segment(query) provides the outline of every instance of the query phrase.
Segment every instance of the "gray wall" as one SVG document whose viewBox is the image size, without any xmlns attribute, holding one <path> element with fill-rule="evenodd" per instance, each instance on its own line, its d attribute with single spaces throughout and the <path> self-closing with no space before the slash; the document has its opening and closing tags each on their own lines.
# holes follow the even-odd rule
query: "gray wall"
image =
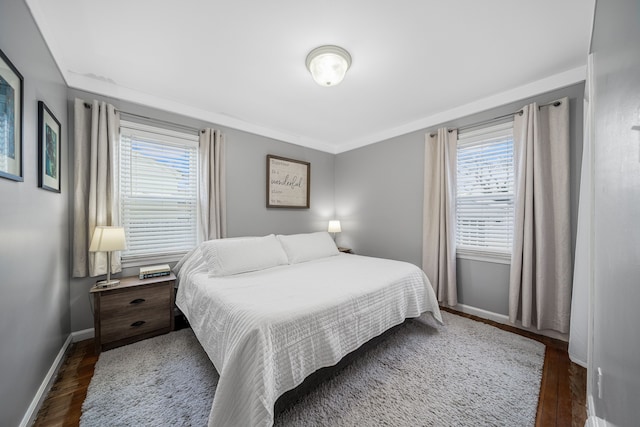
<svg viewBox="0 0 640 427">
<path fill-rule="evenodd" d="M 69 334 L 68 205 L 69 189 L 67 177 L 63 173 L 61 195 L 38 188 L 37 161 L 37 101 L 43 100 L 62 125 L 61 171 L 67 171 L 68 165 L 66 86 L 24 2 L 20 1 L 2 1 L 0 17 L 0 47 L 24 77 L 24 117 L 23 160 L 24 182 L 15 182 L 0 178 L 0 372 L 0 424 L 7 426 L 18 425 Z"/>
<path fill-rule="evenodd" d="M 353 248 L 356 253 L 406 261 L 421 266 L 422 248 L 422 220 L 424 141 L 425 134 L 442 126 L 458 127 L 480 122 L 516 111 L 529 102 L 546 103 L 565 96 L 570 97 L 571 155 L 571 193 L 572 240 L 574 249 L 582 149 L 582 126 L 584 83 L 573 86 L 547 93 L 447 123 L 433 128 L 425 129 L 337 155 L 336 160 L 336 217 L 342 221 L 342 231 L 337 240 L 340 245 Z M 501 314 L 508 314 L 508 287 L 509 265 L 463 259 L 459 259 L 457 266 L 459 302 L 468 305 Z"/>
<path fill-rule="evenodd" d="M 122 111 L 195 128 L 213 127 L 221 130 L 226 134 L 227 148 L 226 168 L 227 210 L 227 224 L 229 237 L 248 235 L 287 234 L 326 230 L 329 221 L 334 215 L 334 155 L 198 120 L 143 106 L 77 90 L 72 89 L 68 90 L 68 102 L 70 126 L 73 126 L 73 101 L 76 97 L 87 100 L 96 99 L 108 101 Z M 311 190 L 310 209 L 266 209 L 266 157 L 267 153 L 304 161 L 311 162 Z M 70 303 L 71 331 L 79 331 L 93 327 L 93 316 L 88 296 L 90 287 L 95 283 L 96 278 L 71 279 Z M 137 267 L 124 270 L 123 275 L 137 275 Z M 69 144 L 73 144 L 73 134 Z"/>
<path fill-rule="evenodd" d="M 594 89 L 595 126 L 594 151 L 594 254 L 595 266 L 593 304 L 593 345 L 588 375 L 597 414 L 611 425 L 622 426 L 637 426 L 640 418 L 640 312 L 637 307 L 640 302 L 640 224 L 640 4 L 637 0 L 597 1 L 592 47 L 595 73 Z M 598 398 L 598 383 L 597 367 L 602 369 L 602 398 Z"/>
<path fill-rule="evenodd" d="M 334 155 L 231 129 L 226 129 L 227 141 L 227 198 L 228 230 L 229 237 L 250 235 L 287 234 L 326 230 L 330 219 L 334 217 Z M 310 209 L 296 209 L 266 208 L 266 154 L 273 154 L 304 161 L 311 162 L 311 188 Z"/>
</svg>

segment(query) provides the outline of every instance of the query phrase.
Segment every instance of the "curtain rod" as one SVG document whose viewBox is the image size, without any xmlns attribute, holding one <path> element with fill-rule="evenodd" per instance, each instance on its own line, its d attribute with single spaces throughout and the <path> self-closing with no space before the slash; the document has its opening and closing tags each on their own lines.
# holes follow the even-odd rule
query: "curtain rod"
<svg viewBox="0 0 640 427">
<path fill-rule="evenodd" d="M 118 110 L 122 116 L 127 116 L 139 118 L 143 119 L 148 120 L 155 123 L 162 124 L 170 126 L 174 128 L 179 128 L 193 132 L 199 133 L 201 129 L 189 126 L 171 122 L 159 119 L 149 117 L 120 110 Z"/>
<path fill-rule="evenodd" d="M 523 108 L 515 112 L 503 115 L 489 119 L 484 121 L 461 127 L 457 128 L 458 132 L 485 125 L 492 122 L 497 121 L 517 115 L 523 115 Z M 556 107 L 561 105 L 561 101 L 554 101 L 549 103 L 540 105 L 539 104 L 538 109 L 548 106 L 552 106 Z M 449 133 L 457 129 L 455 128 L 447 130 Z M 429 137 L 433 137 L 437 134 L 433 133 L 430 133 Z"/>
<path fill-rule="evenodd" d="M 149 117 L 120 110 L 116 110 L 122 115 L 144 119 L 155 123 L 164 124 L 174 128 L 181 128 L 181 129 L 197 133 L 204 132 L 204 129 L 201 129 L 189 126 L 179 124 L 159 119 Z M 89 109 L 93 106 L 87 102 L 84 102 L 84 107 Z"/>
</svg>

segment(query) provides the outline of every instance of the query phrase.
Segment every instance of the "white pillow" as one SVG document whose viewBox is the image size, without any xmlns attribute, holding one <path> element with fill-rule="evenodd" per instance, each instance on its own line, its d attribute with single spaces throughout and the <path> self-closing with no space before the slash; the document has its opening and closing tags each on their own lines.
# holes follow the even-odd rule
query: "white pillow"
<svg viewBox="0 0 640 427">
<path fill-rule="evenodd" d="M 208 266 L 210 277 L 222 277 L 247 272 L 260 270 L 277 266 L 287 264 L 287 257 L 280 243 L 274 234 L 262 237 L 255 237 L 224 239 L 210 240 L 202 244 L 202 251 Z"/>
<path fill-rule="evenodd" d="M 314 233 L 288 235 L 277 235 L 285 252 L 290 264 L 294 264 L 331 256 L 340 255 L 335 243 L 328 232 L 316 232 Z"/>
</svg>

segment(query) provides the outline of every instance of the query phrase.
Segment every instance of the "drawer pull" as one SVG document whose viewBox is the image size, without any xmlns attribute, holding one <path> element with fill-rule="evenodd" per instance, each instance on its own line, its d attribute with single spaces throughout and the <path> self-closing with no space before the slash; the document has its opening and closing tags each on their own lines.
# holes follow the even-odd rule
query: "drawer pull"
<svg viewBox="0 0 640 427">
<path fill-rule="evenodd" d="M 135 322 L 130 325 L 132 327 L 139 327 L 146 323 L 145 321 L 140 320 Z"/>
<path fill-rule="evenodd" d="M 142 303 L 146 301 L 146 300 L 142 298 L 138 298 L 130 302 L 130 304 L 135 305 L 141 304 Z"/>
</svg>

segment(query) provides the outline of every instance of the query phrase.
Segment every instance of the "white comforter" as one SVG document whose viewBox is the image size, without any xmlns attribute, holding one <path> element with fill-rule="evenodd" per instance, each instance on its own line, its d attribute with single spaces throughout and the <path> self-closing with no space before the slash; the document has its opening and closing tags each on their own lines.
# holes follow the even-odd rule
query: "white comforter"
<svg viewBox="0 0 640 427">
<path fill-rule="evenodd" d="M 409 263 L 345 254 L 298 264 L 281 266 L 255 272 L 210 279 L 204 261 L 197 253 L 181 266 L 176 304 L 186 316 L 198 339 L 214 364 L 220 376 L 209 419 L 209 426 L 272 426 L 274 419 L 274 403 L 281 394 L 296 387 L 310 374 L 320 368 L 336 364 L 341 358 L 372 338 L 410 317 L 417 317 L 429 311 L 437 321 L 442 322 L 437 300 L 428 279 L 420 269 Z"/>
</svg>

